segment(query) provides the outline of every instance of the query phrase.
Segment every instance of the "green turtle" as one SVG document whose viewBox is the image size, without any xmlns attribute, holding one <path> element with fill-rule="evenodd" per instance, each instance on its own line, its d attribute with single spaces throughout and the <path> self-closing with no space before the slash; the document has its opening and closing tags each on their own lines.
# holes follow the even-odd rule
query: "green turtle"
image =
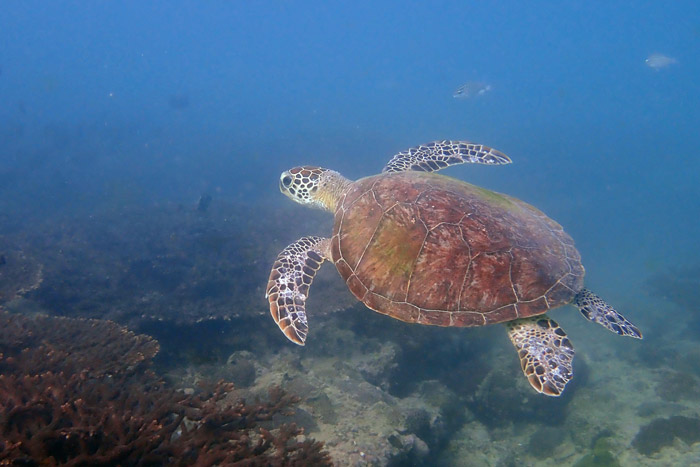
<svg viewBox="0 0 700 467">
<path fill-rule="evenodd" d="M 296 202 L 330 211 L 336 217 L 331 238 L 303 237 L 283 250 L 273 264 L 266 291 L 272 317 L 289 340 L 303 346 L 308 332 L 305 304 L 313 278 L 325 259 L 333 262 L 352 293 L 372 310 L 406 322 L 430 325 L 469 327 L 505 322 L 510 338 L 519 355 L 523 372 L 536 392 L 558 397 L 571 379 L 574 350 L 565 332 L 545 312 L 571 302 L 587 318 L 622 336 L 642 338 L 640 330 L 599 297 L 583 287 L 584 268 L 572 239 L 560 225 L 532 206 L 511 196 L 490 191 L 434 172 L 454 164 L 473 163 L 492 165 L 508 164 L 512 161 L 497 149 L 464 141 L 437 141 L 400 152 L 391 159 L 380 174 L 352 181 L 327 168 L 300 166 L 281 173 L 279 190 Z"/>
</svg>

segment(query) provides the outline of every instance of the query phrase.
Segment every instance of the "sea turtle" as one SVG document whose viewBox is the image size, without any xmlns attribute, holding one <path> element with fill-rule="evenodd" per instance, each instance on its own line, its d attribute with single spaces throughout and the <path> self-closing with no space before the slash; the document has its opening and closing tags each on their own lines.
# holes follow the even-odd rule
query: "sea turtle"
<svg viewBox="0 0 700 467">
<path fill-rule="evenodd" d="M 572 238 L 542 212 L 523 201 L 432 172 L 460 163 L 505 164 L 512 162 L 505 154 L 486 146 L 463 141 L 437 141 L 400 152 L 391 159 L 380 174 L 352 181 L 327 168 L 300 166 L 281 173 L 279 190 L 296 202 L 330 211 L 336 216 L 331 238 L 305 236 L 285 248 L 278 256 L 272 268 L 266 292 L 272 316 L 288 339 L 303 346 L 308 330 L 305 304 L 313 278 L 325 259 L 333 262 L 352 293 L 370 309 L 406 322 L 443 326 L 478 326 L 504 322 L 521 361 L 522 369 L 535 391 L 558 397 L 572 377 L 573 348 L 565 333 L 554 320 L 543 314 L 551 309 L 572 302 L 586 318 L 622 336 L 642 337 L 640 330 L 583 285 L 584 269 Z"/>
</svg>

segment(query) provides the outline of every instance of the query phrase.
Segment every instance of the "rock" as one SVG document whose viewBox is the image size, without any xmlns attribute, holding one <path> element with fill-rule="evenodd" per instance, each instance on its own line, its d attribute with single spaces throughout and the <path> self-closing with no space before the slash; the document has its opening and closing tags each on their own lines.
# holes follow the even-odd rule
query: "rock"
<svg viewBox="0 0 700 467">
<path fill-rule="evenodd" d="M 397 356 L 400 351 L 399 347 L 393 342 L 385 342 L 374 352 L 363 354 L 353 359 L 356 368 L 366 381 L 383 389 L 388 390 L 390 386 L 390 376 L 397 366 Z"/>
<path fill-rule="evenodd" d="M 313 412 L 326 424 L 334 424 L 337 420 L 337 414 L 329 397 L 322 391 L 320 391 L 314 396 L 306 398 L 306 403 L 313 408 Z"/>
<path fill-rule="evenodd" d="M 543 397 L 533 392 L 526 380 L 521 374 L 514 373 L 514 368 L 507 366 L 499 366 L 492 369 L 479 387 L 468 407 L 480 421 L 491 429 L 502 427 L 513 421 L 526 421 L 530 423 L 539 421 L 547 425 L 554 420 L 563 420 L 562 416 L 566 411 L 566 407 L 572 398 L 574 392 L 568 387 L 561 397 L 553 398 Z"/>
<path fill-rule="evenodd" d="M 227 372 L 230 376 L 231 379 L 237 387 L 248 387 L 254 384 L 256 376 L 256 372 L 253 355 L 249 352 L 245 351 L 238 351 L 230 355 L 227 361 Z"/>
<path fill-rule="evenodd" d="M 656 387 L 656 393 L 662 400 L 670 402 L 677 402 L 681 400 L 696 400 L 700 399 L 700 384 L 695 376 L 681 371 L 668 370 L 661 372 L 659 380 Z"/>
<path fill-rule="evenodd" d="M 613 450 L 609 438 L 604 437 L 597 440 L 594 444 L 592 452 L 587 454 L 573 465 L 575 467 L 619 467 L 620 464 L 613 454 Z"/>
<path fill-rule="evenodd" d="M 533 433 L 528 444 L 527 451 L 533 456 L 542 459 L 544 459 L 552 456 L 557 447 L 563 442 L 566 436 L 565 431 L 559 428 L 544 426 Z"/>
<path fill-rule="evenodd" d="M 681 416 L 673 416 L 667 419 L 661 418 L 655 419 L 640 429 L 632 442 L 632 446 L 644 455 L 649 456 L 659 451 L 664 447 L 672 445 L 675 438 L 679 438 L 689 445 L 694 443 L 700 441 L 700 418 Z"/>
</svg>

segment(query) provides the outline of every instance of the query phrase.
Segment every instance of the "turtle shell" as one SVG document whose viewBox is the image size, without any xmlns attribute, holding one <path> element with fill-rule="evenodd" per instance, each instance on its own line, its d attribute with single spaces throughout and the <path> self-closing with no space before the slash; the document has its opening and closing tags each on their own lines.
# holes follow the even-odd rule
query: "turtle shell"
<svg viewBox="0 0 700 467">
<path fill-rule="evenodd" d="M 337 208 L 331 245 L 332 258 L 352 293 L 371 309 L 407 322 L 445 326 L 478 326 L 541 314 L 552 308 L 571 302 L 575 294 L 583 288 L 584 269 L 572 238 L 556 223 L 539 210 L 520 200 L 438 174 L 421 172 L 402 172 L 369 177 L 356 181 L 341 198 Z"/>
</svg>

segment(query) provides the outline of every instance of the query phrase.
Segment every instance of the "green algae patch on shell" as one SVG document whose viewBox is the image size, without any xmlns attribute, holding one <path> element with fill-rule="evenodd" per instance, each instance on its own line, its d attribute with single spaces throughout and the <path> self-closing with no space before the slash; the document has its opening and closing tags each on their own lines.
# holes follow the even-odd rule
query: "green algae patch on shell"
<svg viewBox="0 0 700 467">
<path fill-rule="evenodd" d="M 514 202 L 512 197 L 484 188 L 469 184 L 467 184 L 470 188 L 481 196 L 485 200 L 495 205 L 502 207 L 506 209 L 522 209 L 520 205 Z"/>
<path fill-rule="evenodd" d="M 371 309 L 408 322 L 446 326 L 479 326 L 545 313 L 548 309 L 570 302 L 576 292 L 581 289 L 584 271 L 572 240 L 557 223 L 532 206 L 517 199 L 438 174 L 419 172 L 402 172 L 372 176 L 355 181 L 337 204 L 332 241 L 332 259 L 354 295 Z"/>
</svg>

